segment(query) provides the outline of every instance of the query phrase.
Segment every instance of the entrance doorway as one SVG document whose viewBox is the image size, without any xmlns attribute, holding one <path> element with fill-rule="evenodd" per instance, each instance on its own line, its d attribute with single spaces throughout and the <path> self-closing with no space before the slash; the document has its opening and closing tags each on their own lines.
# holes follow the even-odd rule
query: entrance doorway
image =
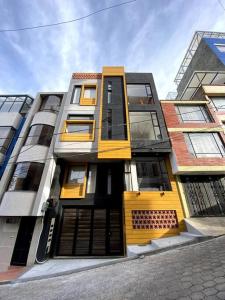
<svg viewBox="0 0 225 300">
<path fill-rule="evenodd" d="M 22 217 L 20 223 L 20 224 L 14 249 L 11 261 L 11 265 L 22 266 L 26 266 L 29 251 L 34 229 L 35 224 L 36 220 L 36 217 Z"/>
<path fill-rule="evenodd" d="M 111 256 L 124 255 L 122 218 L 121 209 L 115 208 L 100 208 L 92 207 L 88 208 L 74 207 L 63 208 L 63 210 L 60 233 L 57 250 L 57 255 L 62 256 Z"/>
</svg>

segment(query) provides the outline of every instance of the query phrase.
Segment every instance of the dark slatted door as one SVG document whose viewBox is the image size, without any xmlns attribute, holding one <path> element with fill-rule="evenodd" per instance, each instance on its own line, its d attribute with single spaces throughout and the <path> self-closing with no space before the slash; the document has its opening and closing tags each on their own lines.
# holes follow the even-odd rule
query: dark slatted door
<svg viewBox="0 0 225 300">
<path fill-rule="evenodd" d="M 90 253 L 91 230 L 91 219 L 92 213 L 91 209 L 77 209 L 78 220 L 76 226 L 75 231 L 74 254 L 78 256 L 81 255 L 89 255 Z"/>
<path fill-rule="evenodd" d="M 108 248 L 109 254 L 114 255 L 122 255 L 123 253 L 123 230 L 122 225 L 121 214 L 119 209 L 110 209 L 109 212 L 109 246 Z"/>
<path fill-rule="evenodd" d="M 107 217 L 107 213 L 106 209 L 96 209 L 94 210 L 93 223 L 93 240 L 91 252 L 92 255 L 106 255 L 106 246 L 107 230 L 106 221 Z"/>
<path fill-rule="evenodd" d="M 65 256 L 63 255 L 68 256 L 73 255 L 74 240 L 75 228 L 77 221 L 77 210 L 74 208 L 65 208 L 63 211 L 63 216 L 62 220 L 61 233 L 58 248 L 58 255 Z"/>
<path fill-rule="evenodd" d="M 96 256 L 119 255 L 123 255 L 123 240 L 121 216 L 120 209 L 88 208 L 81 209 L 77 208 L 64 208 L 61 226 L 61 232 L 58 245 L 58 255 L 63 256 Z"/>
</svg>

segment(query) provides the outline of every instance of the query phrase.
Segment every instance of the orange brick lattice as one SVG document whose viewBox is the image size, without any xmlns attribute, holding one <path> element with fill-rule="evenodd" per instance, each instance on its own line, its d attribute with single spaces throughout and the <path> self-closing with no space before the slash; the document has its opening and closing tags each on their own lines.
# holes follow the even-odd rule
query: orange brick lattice
<svg viewBox="0 0 225 300">
<path fill-rule="evenodd" d="M 169 229 L 178 228 L 178 222 L 176 212 L 175 210 L 132 210 L 132 221 L 133 229 Z"/>
<path fill-rule="evenodd" d="M 102 74 L 100 73 L 73 73 L 72 78 L 75 79 L 100 79 L 102 78 Z"/>
</svg>

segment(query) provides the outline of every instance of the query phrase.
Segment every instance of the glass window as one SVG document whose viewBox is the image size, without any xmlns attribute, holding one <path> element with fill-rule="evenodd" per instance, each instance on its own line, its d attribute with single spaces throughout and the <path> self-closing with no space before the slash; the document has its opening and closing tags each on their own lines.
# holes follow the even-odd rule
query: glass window
<svg viewBox="0 0 225 300">
<path fill-rule="evenodd" d="M 149 158 L 145 161 L 136 161 L 137 174 L 138 180 L 139 190 L 153 190 L 151 191 L 158 190 L 171 190 L 171 188 L 166 168 L 165 161 L 161 158 Z"/>
<path fill-rule="evenodd" d="M 7 152 L 8 148 L 12 141 L 15 131 L 12 127 L 0 127 L 0 152 L 4 154 Z"/>
<path fill-rule="evenodd" d="M 67 120 L 94 120 L 94 116 L 92 115 L 73 115 L 69 114 L 67 118 Z"/>
<path fill-rule="evenodd" d="M 112 139 L 112 109 L 108 109 L 107 114 L 107 127 L 108 139 Z"/>
<path fill-rule="evenodd" d="M 41 106 L 40 111 L 47 111 L 58 112 L 60 108 L 61 102 L 61 97 L 59 96 L 54 95 L 44 96 L 43 98 Z"/>
<path fill-rule="evenodd" d="M 112 91 L 108 91 L 107 94 L 107 100 L 108 104 L 111 104 L 112 100 Z"/>
<path fill-rule="evenodd" d="M 129 112 L 130 121 L 131 137 L 132 140 L 158 140 L 162 139 L 156 112 Z"/>
<path fill-rule="evenodd" d="M 206 106 L 202 105 L 177 105 L 175 106 L 178 117 L 181 122 L 188 123 L 193 122 L 204 123 L 211 122 L 210 116 L 208 110 Z"/>
<path fill-rule="evenodd" d="M 83 184 L 86 172 L 86 166 L 82 165 L 78 165 L 74 166 L 71 166 L 69 169 L 68 175 L 67 178 L 67 184 Z"/>
<path fill-rule="evenodd" d="M 34 100 L 27 96 L 3 96 L 5 97 L 0 97 L 0 112 L 18 112 L 22 114 L 26 114 L 31 106 L 33 101 Z"/>
<path fill-rule="evenodd" d="M 154 103 L 152 95 L 151 88 L 149 84 L 127 84 L 127 88 L 128 102 L 130 104 L 150 104 Z"/>
<path fill-rule="evenodd" d="M 107 101 L 109 105 L 110 104 L 112 103 L 112 81 L 108 81 L 107 97 Z"/>
<path fill-rule="evenodd" d="M 185 140 L 187 144 L 189 152 L 191 153 L 196 157 L 224 157 L 225 155 L 225 150 L 224 145 L 218 133 L 186 133 L 185 136 Z"/>
<path fill-rule="evenodd" d="M 20 112 L 21 108 L 23 104 L 23 102 L 14 102 L 10 110 L 12 112 Z"/>
<path fill-rule="evenodd" d="M 80 100 L 81 90 L 81 86 L 75 86 L 74 89 L 71 103 L 74 104 L 78 104 Z"/>
<path fill-rule="evenodd" d="M 37 145 L 37 144 L 46 146 L 50 146 L 54 130 L 54 127 L 49 125 L 41 124 L 37 124 L 39 125 L 33 125 L 30 129 L 28 136 L 26 140 L 25 145 Z"/>
<path fill-rule="evenodd" d="M 0 111 L 3 112 L 9 112 L 12 106 L 13 102 L 4 102 L 1 107 Z"/>
<path fill-rule="evenodd" d="M 67 123 L 67 133 L 72 133 L 76 134 L 76 133 L 80 134 L 78 133 L 84 134 L 89 133 L 87 134 L 92 134 L 93 130 L 93 123 Z"/>
<path fill-rule="evenodd" d="M 10 191 L 16 191 L 23 190 L 36 191 L 38 190 L 44 166 L 44 164 L 42 163 L 27 162 L 23 162 L 17 164 L 8 189 Z"/>
<path fill-rule="evenodd" d="M 212 104 L 215 108 L 216 110 L 221 111 L 225 111 L 225 97 L 211 97 Z"/>
<path fill-rule="evenodd" d="M 96 96 L 96 88 L 94 87 L 84 87 L 84 98 L 95 98 Z"/>
</svg>

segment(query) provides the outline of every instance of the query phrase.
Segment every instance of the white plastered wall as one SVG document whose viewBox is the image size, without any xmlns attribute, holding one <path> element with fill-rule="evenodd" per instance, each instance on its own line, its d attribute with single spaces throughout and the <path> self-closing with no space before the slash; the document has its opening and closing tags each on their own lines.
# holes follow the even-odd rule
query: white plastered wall
<svg viewBox="0 0 225 300">
<path fill-rule="evenodd" d="M 99 114 L 101 87 L 101 80 L 93 79 L 78 80 L 72 79 L 70 85 L 69 91 L 66 99 L 65 104 L 63 107 L 62 115 L 59 126 L 59 131 L 62 132 L 64 122 L 67 118 L 68 114 L 83 115 L 93 115 L 95 122 L 95 138 L 93 142 L 84 141 L 80 142 L 81 141 L 73 142 L 60 142 L 60 134 L 56 139 L 55 148 L 54 152 L 59 155 L 66 157 L 78 153 L 84 153 L 82 154 L 93 152 L 97 152 L 98 138 L 98 132 Z M 84 84 L 97 84 L 97 102 L 96 106 L 81 106 L 78 104 L 71 104 L 72 94 L 73 96 L 73 90 L 75 85 L 82 85 Z M 74 160 L 76 160 L 76 156 L 74 155 Z"/>
</svg>

